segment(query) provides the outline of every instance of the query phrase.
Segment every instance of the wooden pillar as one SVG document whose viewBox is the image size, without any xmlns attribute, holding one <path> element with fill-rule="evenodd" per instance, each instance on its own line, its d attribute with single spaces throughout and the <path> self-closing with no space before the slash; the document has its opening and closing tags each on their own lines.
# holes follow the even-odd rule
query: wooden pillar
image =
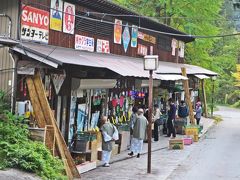
<svg viewBox="0 0 240 180">
<path fill-rule="evenodd" d="M 189 89 L 189 85 L 188 80 L 183 80 L 183 84 L 185 93 L 186 102 L 189 108 L 189 115 L 190 121 L 192 125 L 195 125 L 195 121 L 193 111 L 193 109 L 190 97 Z M 186 70 L 187 69 L 183 67 L 182 69 L 181 67 L 182 75 L 186 77 L 187 77 Z"/>
<path fill-rule="evenodd" d="M 204 111 L 204 117 L 206 117 L 207 119 L 208 115 L 207 104 L 206 97 L 205 86 L 204 79 L 201 80 L 202 90 L 203 99 Z"/>
</svg>

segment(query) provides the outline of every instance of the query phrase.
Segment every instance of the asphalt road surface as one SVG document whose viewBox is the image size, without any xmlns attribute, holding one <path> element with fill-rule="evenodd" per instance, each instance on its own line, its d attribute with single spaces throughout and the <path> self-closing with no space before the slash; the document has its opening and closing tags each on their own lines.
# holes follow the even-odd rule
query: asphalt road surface
<svg viewBox="0 0 240 180">
<path fill-rule="evenodd" d="M 220 107 L 220 111 L 215 113 L 222 116 L 224 120 L 212 129 L 207 133 L 205 138 L 197 149 L 196 147 L 193 152 L 189 155 L 187 159 L 182 162 L 167 179 L 170 180 L 234 180 L 240 180 L 240 110 L 233 109 L 224 107 Z"/>
</svg>

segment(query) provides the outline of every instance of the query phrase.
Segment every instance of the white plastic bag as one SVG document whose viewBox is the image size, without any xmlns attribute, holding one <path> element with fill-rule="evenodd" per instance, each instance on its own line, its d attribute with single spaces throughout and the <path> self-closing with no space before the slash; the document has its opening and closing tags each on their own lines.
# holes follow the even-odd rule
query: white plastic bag
<svg viewBox="0 0 240 180">
<path fill-rule="evenodd" d="M 114 129 L 113 138 L 115 141 L 118 140 L 119 140 L 119 133 L 116 127 L 116 126 L 113 125 Z"/>
</svg>

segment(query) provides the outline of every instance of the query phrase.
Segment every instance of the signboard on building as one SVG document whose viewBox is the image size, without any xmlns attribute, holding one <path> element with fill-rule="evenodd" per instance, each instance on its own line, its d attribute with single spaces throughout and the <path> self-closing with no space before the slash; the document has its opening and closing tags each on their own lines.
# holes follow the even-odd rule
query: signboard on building
<svg viewBox="0 0 240 180">
<path fill-rule="evenodd" d="M 80 35 L 78 35 L 76 33 L 75 38 L 75 49 L 80 50 L 84 50 L 92 52 L 94 52 L 94 38 L 89 37 Z"/>
<path fill-rule="evenodd" d="M 185 46 L 184 42 L 180 41 L 179 42 L 179 57 L 184 58 L 184 52 Z"/>
<path fill-rule="evenodd" d="M 100 39 L 97 39 L 97 52 L 102 53 L 110 53 L 110 46 L 109 41 Z"/>
<path fill-rule="evenodd" d="M 156 44 L 156 38 L 153 36 L 146 34 L 142 32 L 138 32 L 138 38 L 147 42 L 149 42 L 153 44 Z"/>
<path fill-rule="evenodd" d="M 49 29 L 49 12 L 47 11 L 42 10 L 29 6 L 22 5 L 21 26 L 21 38 L 26 40 L 30 40 L 44 43 L 48 43 Z"/>
<path fill-rule="evenodd" d="M 137 47 L 137 43 L 138 31 L 138 27 L 136 25 L 132 25 L 132 34 L 131 43 L 131 47 Z"/>
<path fill-rule="evenodd" d="M 119 44 L 121 44 L 122 34 L 122 21 L 117 19 L 115 19 L 114 32 L 114 43 Z"/>
<path fill-rule="evenodd" d="M 140 55 L 144 56 L 148 55 L 148 47 L 141 44 L 138 44 L 138 50 L 137 54 Z"/>
<path fill-rule="evenodd" d="M 62 15 L 63 5 L 63 1 L 61 0 L 51 0 L 51 4 L 50 17 L 50 29 L 58 31 L 62 31 L 62 21 L 63 17 Z"/>
<path fill-rule="evenodd" d="M 178 47 L 178 43 L 176 39 L 172 39 L 172 45 L 171 43 L 172 51 L 172 55 L 175 56 L 176 54 L 176 48 Z"/>
<path fill-rule="evenodd" d="M 154 47 L 152 46 L 150 46 L 150 55 L 153 55 L 154 49 Z"/>
<path fill-rule="evenodd" d="M 65 2 L 64 3 L 64 8 L 63 23 L 63 32 L 66 33 L 70 34 L 74 34 L 75 22 L 75 5 Z"/>
<path fill-rule="evenodd" d="M 123 41 L 123 43 L 125 54 L 127 51 L 130 40 L 130 34 L 129 30 L 128 23 L 127 23 L 124 29 L 122 37 Z"/>
</svg>

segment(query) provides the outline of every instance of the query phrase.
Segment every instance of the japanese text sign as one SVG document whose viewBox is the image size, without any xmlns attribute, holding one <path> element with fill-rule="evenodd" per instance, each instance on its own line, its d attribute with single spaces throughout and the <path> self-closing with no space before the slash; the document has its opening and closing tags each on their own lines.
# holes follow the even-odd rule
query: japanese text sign
<svg viewBox="0 0 240 180">
<path fill-rule="evenodd" d="M 153 36 L 146 34 L 142 32 L 138 32 L 138 38 L 144 40 L 144 41 L 149 42 L 153 44 L 156 44 L 156 38 Z"/>
<path fill-rule="evenodd" d="M 144 56 L 148 55 L 148 47 L 140 44 L 138 44 L 138 53 L 136 54 Z"/>
<path fill-rule="evenodd" d="M 39 42 L 48 43 L 49 29 L 49 12 L 28 6 L 23 5 L 22 7 L 21 24 L 21 38 L 26 40 L 30 40 Z"/>
<path fill-rule="evenodd" d="M 94 38 L 84 36 L 78 35 L 76 33 L 75 38 L 75 49 L 82 50 L 91 51 L 89 52 L 94 52 Z"/>
<path fill-rule="evenodd" d="M 97 52 L 104 53 L 110 53 L 110 48 L 109 41 L 105 40 L 97 39 Z"/>
</svg>

